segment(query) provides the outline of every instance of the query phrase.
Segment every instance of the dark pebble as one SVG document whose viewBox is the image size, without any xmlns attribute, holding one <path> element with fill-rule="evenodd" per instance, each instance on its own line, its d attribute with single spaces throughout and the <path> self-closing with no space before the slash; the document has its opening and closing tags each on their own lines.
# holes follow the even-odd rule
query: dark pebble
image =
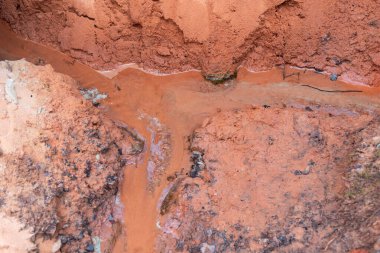
<svg viewBox="0 0 380 253">
<path fill-rule="evenodd" d="M 282 235 L 281 235 L 277 238 L 279 241 L 281 246 L 282 245 L 286 245 L 287 244 L 287 240 L 286 236 Z"/>
<path fill-rule="evenodd" d="M 308 170 L 303 171 L 299 170 L 295 170 L 294 173 L 294 175 L 307 175 L 311 172 Z"/>
<path fill-rule="evenodd" d="M 305 110 L 310 112 L 314 110 L 310 108 L 312 107 L 307 106 L 306 105 Z"/>
<path fill-rule="evenodd" d="M 330 80 L 333 81 L 337 81 L 338 77 L 337 74 L 331 74 L 330 76 Z"/>
<path fill-rule="evenodd" d="M 94 252 L 94 245 L 91 243 L 87 245 L 86 250 L 88 252 Z"/>
<path fill-rule="evenodd" d="M 190 170 L 190 174 L 189 174 L 191 178 L 195 178 L 197 177 L 200 170 L 200 168 L 198 166 L 194 165 L 192 165 L 192 169 Z"/>
</svg>

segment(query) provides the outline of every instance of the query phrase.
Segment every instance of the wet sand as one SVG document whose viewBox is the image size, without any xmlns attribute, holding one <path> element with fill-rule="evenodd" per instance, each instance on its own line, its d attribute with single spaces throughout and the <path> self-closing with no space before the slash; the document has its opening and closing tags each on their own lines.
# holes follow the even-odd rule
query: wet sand
<svg viewBox="0 0 380 253">
<path fill-rule="evenodd" d="M 110 109 L 109 114 L 114 118 L 128 123 L 148 139 L 150 135 L 146 129 L 147 123 L 142 120 L 136 120 L 141 112 L 157 118 L 169 128 L 172 136 L 173 147 L 170 164 L 166 170 L 166 174 L 163 178 L 161 186 L 152 193 L 146 191 L 147 180 L 146 165 L 147 156 L 137 169 L 131 168 L 126 171 L 122 192 L 122 199 L 125 206 L 125 216 L 126 238 L 121 237 L 117 243 L 115 252 L 153 252 L 155 238 L 158 231 L 156 225 L 158 214 L 157 204 L 163 190 L 169 183 L 164 181 L 166 177 L 184 169 L 188 171 L 190 167 L 190 156 L 188 138 L 194 129 L 200 126 L 204 119 L 220 111 L 252 105 L 311 104 L 327 104 L 332 106 L 366 108 L 370 110 L 379 109 L 379 100 L 374 90 L 340 83 L 333 83 L 326 77 L 318 74 L 310 73 L 303 74 L 299 83 L 307 83 L 323 89 L 361 89 L 367 92 L 354 94 L 336 93 L 330 94 L 300 86 L 300 84 L 283 82 L 281 70 L 274 70 L 270 72 L 255 74 L 242 70 L 237 80 L 231 83 L 231 87 L 216 88 L 203 80 L 199 73 L 187 73 L 163 77 L 150 75 L 133 69 L 129 69 L 122 72 L 112 80 L 122 89 L 105 89 L 111 95 L 106 104 Z"/>
<path fill-rule="evenodd" d="M 144 156 L 137 167 L 132 166 L 125 169 L 125 175 L 121 189 L 121 197 L 124 207 L 124 232 L 119 236 L 115 246 L 114 252 L 154 252 L 155 239 L 158 232 L 156 224 L 159 213 L 157 206 L 162 192 L 169 183 L 166 178 L 183 169 L 187 171 L 190 167 L 188 137 L 194 129 L 200 126 L 203 120 L 221 110 L 227 110 L 252 105 L 311 104 L 322 104 L 337 107 L 371 111 L 380 109 L 380 89 L 347 84 L 340 82 L 331 82 L 327 76 L 310 71 L 287 69 L 287 74 L 297 71 L 301 74 L 291 76 L 283 80 L 283 73 L 281 69 L 275 69 L 269 72 L 251 73 L 244 69 L 240 69 L 237 79 L 221 86 L 217 87 L 205 81 L 199 72 L 191 72 L 165 76 L 155 76 L 136 69 L 125 69 L 112 79 L 108 79 L 89 67 L 78 62 L 56 51 L 34 43 L 17 38 L 2 25 L 0 30 L 3 35 L 0 41 L 0 59 L 14 60 L 24 58 L 34 63 L 40 59 L 53 66 L 56 71 L 66 74 L 79 81 L 82 87 L 95 87 L 108 94 L 108 99 L 101 103 L 104 110 L 112 119 L 120 121 L 135 129 L 146 140 L 150 140 L 152 134 L 148 129 L 148 119 L 142 115 L 157 118 L 170 132 L 172 149 L 166 170 L 162 176 L 160 185 L 152 191 L 148 190 L 147 165 L 152 144 L 147 141 Z M 327 90 L 360 90 L 364 92 L 356 93 L 336 92 L 330 93 L 316 90 L 301 84 L 305 84 Z"/>
</svg>

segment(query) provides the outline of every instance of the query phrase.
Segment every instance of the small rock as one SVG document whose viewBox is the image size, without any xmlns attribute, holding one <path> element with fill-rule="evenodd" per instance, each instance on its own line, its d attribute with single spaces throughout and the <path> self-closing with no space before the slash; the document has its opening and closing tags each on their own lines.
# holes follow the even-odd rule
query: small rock
<svg viewBox="0 0 380 253">
<path fill-rule="evenodd" d="M 94 244 L 94 252 L 97 253 L 101 253 L 101 239 L 99 237 L 95 236 L 96 237 L 92 237 L 92 240 Z"/>
<path fill-rule="evenodd" d="M 205 165 L 203 161 L 197 161 L 196 164 L 199 168 L 201 170 L 203 170 L 205 167 Z"/>
<path fill-rule="evenodd" d="M 6 99 L 9 103 L 18 104 L 18 100 L 15 87 L 14 80 L 10 78 L 9 77 L 6 81 L 5 88 L 5 97 Z"/>
<path fill-rule="evenodd" d="M 189 174 L 191 178 L 196 178 L 198 176 L 199 168 L 197 166 L 193 165 L 192 164 L 192 169 L 190 170 L 190 174 Z"/>
<path fill-rule="evenodd" d="M 177 240 L 176 245 L 176 250 L 179 251 L 183 251 L 185 244 L 184 246 L 184 241 Z"/>
<path fill-rule="evenodd" d="M 308 175 L 310 172 L 310 166 L 308 166 L 303 172 L 302 171 L 303 175 Z"/>
<path fill-rule="evenodd" d="M 380 27 L 380 22 L 377 20 L 373 20 L 369 22 L 368 25 L 373 27 L 378 28 Z"/>
<path fill-rule="evenodd" d="M 51 251 L 53 253 L 54 253 L 60 250 L 60 249 L 62 245 L 61 239 L 58 239 L 53 245 Z"/>
<path fill-rule="evenodd" d="M 193 160 L 200 159 L 202 157 L 202 153 L 198 151 L 193 151 L 192 154 L 192 158 Z"/>
<path fill-rule="evenodd" d="M 333 81 L 337 81 L 338 77 L 338 75 L 336 74 L 331 74 L 330 76 L 330 80 Z"/>
<path fill-rule="evenodd" d="M 321 39 L 322 43 L 325 43 L 331 40 L 331 35 L 332 34 L 328 33 L 324 35 L 323 35 Z"/>
<path fill-rule="evenodd" d="M 206 80 L 211 82 L 216 85 L 221 84 L 234 79 L 237 77 L 237 73 L 236 71 L 232 73 L 231 72 L 215 74 L 208 74 L 204 75 L 204 77 Z"/>
<path fill-rule="evenodd" d="M 214 253 L 215 251 L 215 245 L 210 245 L 206 243 L 202 243 L 201 246 L 200 251 L 201 249 L 201 253 Z"/>
<path fill-rule="evenodd" d="M 42 58 L 38 57 L 35 59 L 34 60 L 34 64 L 38 66 L 42 66 L 46 65 L 46 61 Z"/>
<path fill-rule="evenodd" d="M 310 107 L 308 106 L 307 106 L 306 105 L 305 110 L 310 112 L 314 110 Z"/>
<path fill-rule="evenodd" d="M 277 238 L 279 241 L 280 245 L 285 245 L 287 243 L 287 239 L 286 236 L 282 235 L 278 236 Z"/>
<path fill-rule="evenodd" d="M 362 174 L 365 170 L 365 169 L 362 165 L 358 164 L 356 165 L 355 166 L 355 172 L 360 173 L 358 174 Z"/>
<path fill-rule="evenodd" d="M 61 241 L 64 245 L 65 244 L 71 241 L 71 238 L 68 236 L 60 236 Z"/>
<path fill-rule="evenodd" d="M 171 54 L 170 49 L 166 47 L 161 47 L 157 48 L 157 54 L 161 56 L 170 56 Z"/>
<path fill-rule="evenodd" d="M 94 252 L 95 248 L 94 250 L 94 245 L 91 243 L 89 243 L 86 248 L 86 251 L 89 252 Z"/>
<path fill-rule="evenodd" d="M 107 177 L 106 181 L 108 185 L 112 185 L 116 182 L 117 178 L 118 177 L 114 175 L 111 175 L 107 176 Z"/>
<path fill-rule="evenodd" d="M 294 175 L 308 175 L 310 172 L 310 167 L 308 166 L 305 170 L 301 171 L 302 170 L 296 170 L 294 171 Z"/>
<path fill-rule="evenodd" d="M 288 237 L 284 235 L 280 235 L 277 237 L 278 243 L 278 245 L 279 247 L 284 246 L 290 245 L 294 240 L 294 239 L 293 235 L 292 235 Z"/>
<path fill-rule="evenodd" d="M 43 113 L 45 109 L 43 107 L 39 107 L 37 110 L 37 114 L 42 114 Z"/>
<path fill-rule="evenodd" d="M 99 100 L 102 100 L 107 98 L 108 96 L 105 94 L 100 93 L 97 89 L 98 88 L 95 88 L 91 89 L 82 89 L 80 92 L 85 99 L 88 100 L 92 101 L 93 105 L 99 105 Z"/>
<path fill-rule="evenodd" d="M 190 174 L 189 172 L 190 177 L 194 178 L 197 177 L 199 172 L 205 169 L 206 166 L 203 159 L 203 155 L 201 152 L 197 151 L 193 151 L 192 154 L 191 158 L 193 162 L 193 164 L 191 167 Z"/>
<path fill-rule="evenodd" d="M 270 136 L 268 138 L 268 145 L 273 145 L 274 143 L 274 138 Z"/>
</svg>

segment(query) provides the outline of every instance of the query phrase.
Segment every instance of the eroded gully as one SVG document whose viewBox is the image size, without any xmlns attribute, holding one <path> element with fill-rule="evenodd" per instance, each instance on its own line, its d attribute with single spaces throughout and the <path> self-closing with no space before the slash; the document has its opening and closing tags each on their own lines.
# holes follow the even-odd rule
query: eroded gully
<svg viewBox="0 0 380 253">
<path fill-rule="evenodd" d="M 32 62 L 41 60 L 52 65 L 57 72 L 66 74 L 79 81 L 80 85 L 85 88 L 97 87 L 100 91 L 108 94 L 108 98 L 102 102 L 103 109 L 107 115 L 113 119 L 121 122 L 136 130 L 146 141 L 145 151 L 142 159 L 136 165 L 131 165 L 125 169 L 124 177 L 121 188 L 121 200 L 124 206 L 123 229 L 116 241 L 114 249 L 114 253 L 127 252 L 154 252 L 154 245 L 156 236 L 159 231 L 157 224 L 157 218 L 159 214 L 158 206 L 161 194 L 168 184 L 167 177 L 181 170 L 188 171 L 190 167 L 188 145 L 188 137 L 196 127 L 201 125 L 203 120 L 219 111 L 250 106 L 293 104 L 325 104 L 342 108 L 373 110 L 379 109 L 380 102 L 379 89 L 351 85 L 339 82 L 331 82 L 327 76 L 308 71 L 287 69 L 287 73 L 296 72 L 301 74 L 291 76 L 284 80 L 282 70 L 278 69 L 261 73 L 251 73 L 244 69 L 240 70 L 237 79 L 227 85 L 217 87 L 203 80 L 199 72 L 191 72 L 162 76 L 156 76 L 131 68 L 122 71 L 113 78 L 109 79 L 87 66 L 82 64 L 59 52 L 31 42 L 19 39 L 3 25 L 0 28 L 3 35 L 0 39 L 0 60 L 13 60 L 24 58 Z M 149 121 L 155 118 L 168 130 L 171 146 L 164 172 L 159 177 L 160 184 L 152 190 L 148 189 L 148 175 L 147 168 L 150 154 L 151 144 L 159 140 L 150 141 L 152 133 L 149 129 Z M 354 89 L 364 91 L 359 93 L 326 93 L 300 85 L 306 84 L 325 89 L 334 89 L 341 90 Z"/>
</svg>

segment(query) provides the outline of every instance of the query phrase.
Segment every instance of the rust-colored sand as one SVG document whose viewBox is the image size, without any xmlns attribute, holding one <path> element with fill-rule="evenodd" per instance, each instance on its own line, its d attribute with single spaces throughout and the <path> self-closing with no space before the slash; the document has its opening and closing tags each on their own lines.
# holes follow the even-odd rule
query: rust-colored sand
<svg viewBox="0 0 380 253">
<path fill-rule="evenodd" d="M 236 1 L 6 1 L 1 2 L 0 15 L 14 30 L 39 44 L 17 38 L 4 24 L 0 26 L 0 60 L 25 58 L 29 61 L 1 62 L 2 86 L 0 120 L 2 130 L 0 134 L 0 166 L 5 163 L 5 176 L 1 179 L 0 206 L 7 222 L 16 220 L 10 228 L 10 237 L 1 237 L 0 246 L 16 250 L 37 247 L 44 253 L 58 248 L 62 252 L 99 252 L 99 241 L 101 252 L 127 253 L 142 252 L 310 252 L 375 251 L 380 249 L 378 178 L 379 113 L 380 105 L 379 88 L 342 83 L 348 80 L 375 85 L 379 83 L 377 1 L 346 2 L 340 1 L 257 1 L 257 5 L 245 0 L 240 6 Z M 203 70 L 165 76 L 154 76 L 134 68 L 119 71 L 110 79 L 84 64 L 103 69 L 134 61 L 145 69 L 168 72 L 196 69 Z M 240 65 L 259 71 L 281 65 L 267 72 L 254 73 L 240 67 L 237 78 L 216 86 L 204 80 L 203 75 L 218 79 L 228 77 Z M 93 104 L 81 97 L 78 87 L 97 90 L 108 97 Z M 18 83 L 16 98 L 4 87 L 10 78 Z M 21 237 L 23 244 L 9 245 L 9 238 Z M 46 107 L 47 112 L 36 119 L 35 114 Z M 283 64 L 309 68 L 309 70 L 292 68 Z M 338 81 L 331 81 L 331 73 L 338 75 Z M 29 228 L 18 233 L 16 229 L 24 225 Z M 62 52 L 55 51 L 40 44 L 53 46 Z M 53 69 L 74 78 L 55 73 Z"/>
</svg>

